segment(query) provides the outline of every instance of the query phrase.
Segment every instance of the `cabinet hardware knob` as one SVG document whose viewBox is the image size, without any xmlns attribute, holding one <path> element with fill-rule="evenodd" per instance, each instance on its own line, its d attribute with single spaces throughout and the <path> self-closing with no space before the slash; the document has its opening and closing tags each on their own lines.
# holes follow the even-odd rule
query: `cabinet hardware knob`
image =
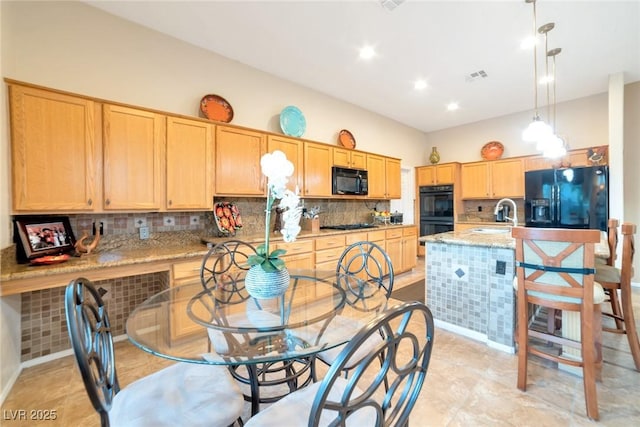
<svg viewBox="0 0 640 427">
<path fill-rule="evenodd" d="M 110 205 L 110 199 L 106 199 L 105 203 L 106 205 Z"/>
<path fill-rule="evenodd" d="M 173 205 L 172 204 L 172 200 L 169 200 L 168 203 L 169 206 Z"/>
<path fill-rule="evenodd" d="M 90 199 L 92 198 L 88 199 L 87 203 L 90 207 L 92 204 L 92 199 Z"/>
</svg>

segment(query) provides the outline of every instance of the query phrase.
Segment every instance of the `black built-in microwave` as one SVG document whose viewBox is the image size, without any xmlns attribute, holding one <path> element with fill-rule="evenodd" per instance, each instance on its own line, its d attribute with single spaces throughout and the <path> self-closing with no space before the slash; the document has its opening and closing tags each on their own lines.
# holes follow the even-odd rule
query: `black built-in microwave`
<svg viewBox="0 0 640 427">
<path fill-rule="evenodd" d="M 368 195 L 368 174 L 366 170 L 353 169 L 337 167 L 332 167 L 332 194 L 337 195 Z"/>
</svg>

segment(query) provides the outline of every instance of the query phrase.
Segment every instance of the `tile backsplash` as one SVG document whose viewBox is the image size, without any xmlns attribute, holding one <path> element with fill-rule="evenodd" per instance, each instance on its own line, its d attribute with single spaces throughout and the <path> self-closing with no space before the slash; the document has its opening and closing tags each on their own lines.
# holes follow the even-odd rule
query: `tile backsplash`
<svg viewBox="0 0 640 427">
<path fill-rule="evenodd" d="M 69 349 L 70 345 L 68 335 L 64 301 L 65 287 L 60 287 L 49 289 L 22 293 L 21 310 L 21 362 Z M 134 308 L 152 295 L 168 287 L 169 279 L 167 271 L 149 274 L 93 282 L 95 286 L 106 291 L 103 297 L 109 316 L 113 336 L 124 335 L 126 319 Z"/>
<path fill-rule="evenodd" d="M 217 236 L 213 211 L 199 212 L 160 212 L 96 214 L 69 214 L 69 221 L 77 240 L 85 233 L 92 237 L 94 228 L 98 233 L 101 226 L 104 233 L 95 252 L 123 246 L 143 244 L 138 235 L 139 222 L 146 222 L 151 234 L 164 233 L 172 238 L 192 239 L 198 236 Z M 26 361 L 70 348 L 66 323 L 64 303 L 64 287 L 23 293 L 21 297 L 21 360 Z M 168 272 L 126 277 L 96 282 L 97 286 L 106 290 L 105 298 L 114 336 L 124 334 L 125 321 L 133 308 L 155 293 L 168 286 Z M 320 226 L 364 222 L 372 222 L 372 209 L 389 210 L 389 202 L 372 200 L 348 200 L 306 199 L 305 207 L 319 207 Z M 265 198 L 221 199 L 215 201 L 229 201 L 236 204 L 242 216 L 244 226 L 235 236 L 241 239 L 243 235 L 255 235 L 263 232 L 264 220 Z M 7 258 L 15 259 L 14 247 L 3 249 L 3 262 L 10 262 Z"/>
</svg>

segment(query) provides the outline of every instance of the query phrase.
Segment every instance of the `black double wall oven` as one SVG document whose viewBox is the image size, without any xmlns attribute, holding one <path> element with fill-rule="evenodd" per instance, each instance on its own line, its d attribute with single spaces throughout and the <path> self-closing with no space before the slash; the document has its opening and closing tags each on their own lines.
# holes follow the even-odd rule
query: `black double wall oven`
<svg viewBox="0 0 640 427">
<path fill-rule="evenodd" d="M 420 235 L 422 236 L 451 231 L 454 229 L 454 196 L 453 185 L 440 185 L 436 186 L 421 186 L 419 191 L 420 223 Z M 420 245 L 424 245 L 423 241 Z"/>
</svg>

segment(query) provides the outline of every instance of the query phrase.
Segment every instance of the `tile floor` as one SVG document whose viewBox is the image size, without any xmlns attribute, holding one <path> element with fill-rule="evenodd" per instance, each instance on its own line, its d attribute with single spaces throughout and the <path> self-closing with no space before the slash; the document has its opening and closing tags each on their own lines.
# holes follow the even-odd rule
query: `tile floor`
<svg viewBox="0 0 640 427">
<path fill-rule="evenodd" d="M 530 365 L 527 393 L 516 389 L 517 356 L 497 351 L 482 344 L 446 331 L 437 330 L 431 363 L 421 395 L 411 417 L 411 426 L 580 426 L 597 424 L 586 418 L 581 379 L 551 367 L 545 367 L 545 362 L 535 360 Z M 89 402 L 73 358 L 69 356 L 24 370 L 2 406 L 0 425 L 9 427 L 26 426 L 99 426 L 99 419 Z M 625 336 L 605 333 L 603 379 L 598 385 L 598 399 L 602 426 L 625 426 L 640 425 L 640 372 L 635 371 Z M 124 340 L 116 344 L 117 366 L 122 386 L 171 363 L 140 351 Z M 11 420 L 18 410 L 25 410 L 28 418 L 31 410 L 56 410 L 56 421 Z M 396 287 L 412 283 L 424 275 L 422 262 L 413 272 L 398 276 Z M 636 319 L 640 319 L 640 289 L 634 289 Z"/>
</svg>

